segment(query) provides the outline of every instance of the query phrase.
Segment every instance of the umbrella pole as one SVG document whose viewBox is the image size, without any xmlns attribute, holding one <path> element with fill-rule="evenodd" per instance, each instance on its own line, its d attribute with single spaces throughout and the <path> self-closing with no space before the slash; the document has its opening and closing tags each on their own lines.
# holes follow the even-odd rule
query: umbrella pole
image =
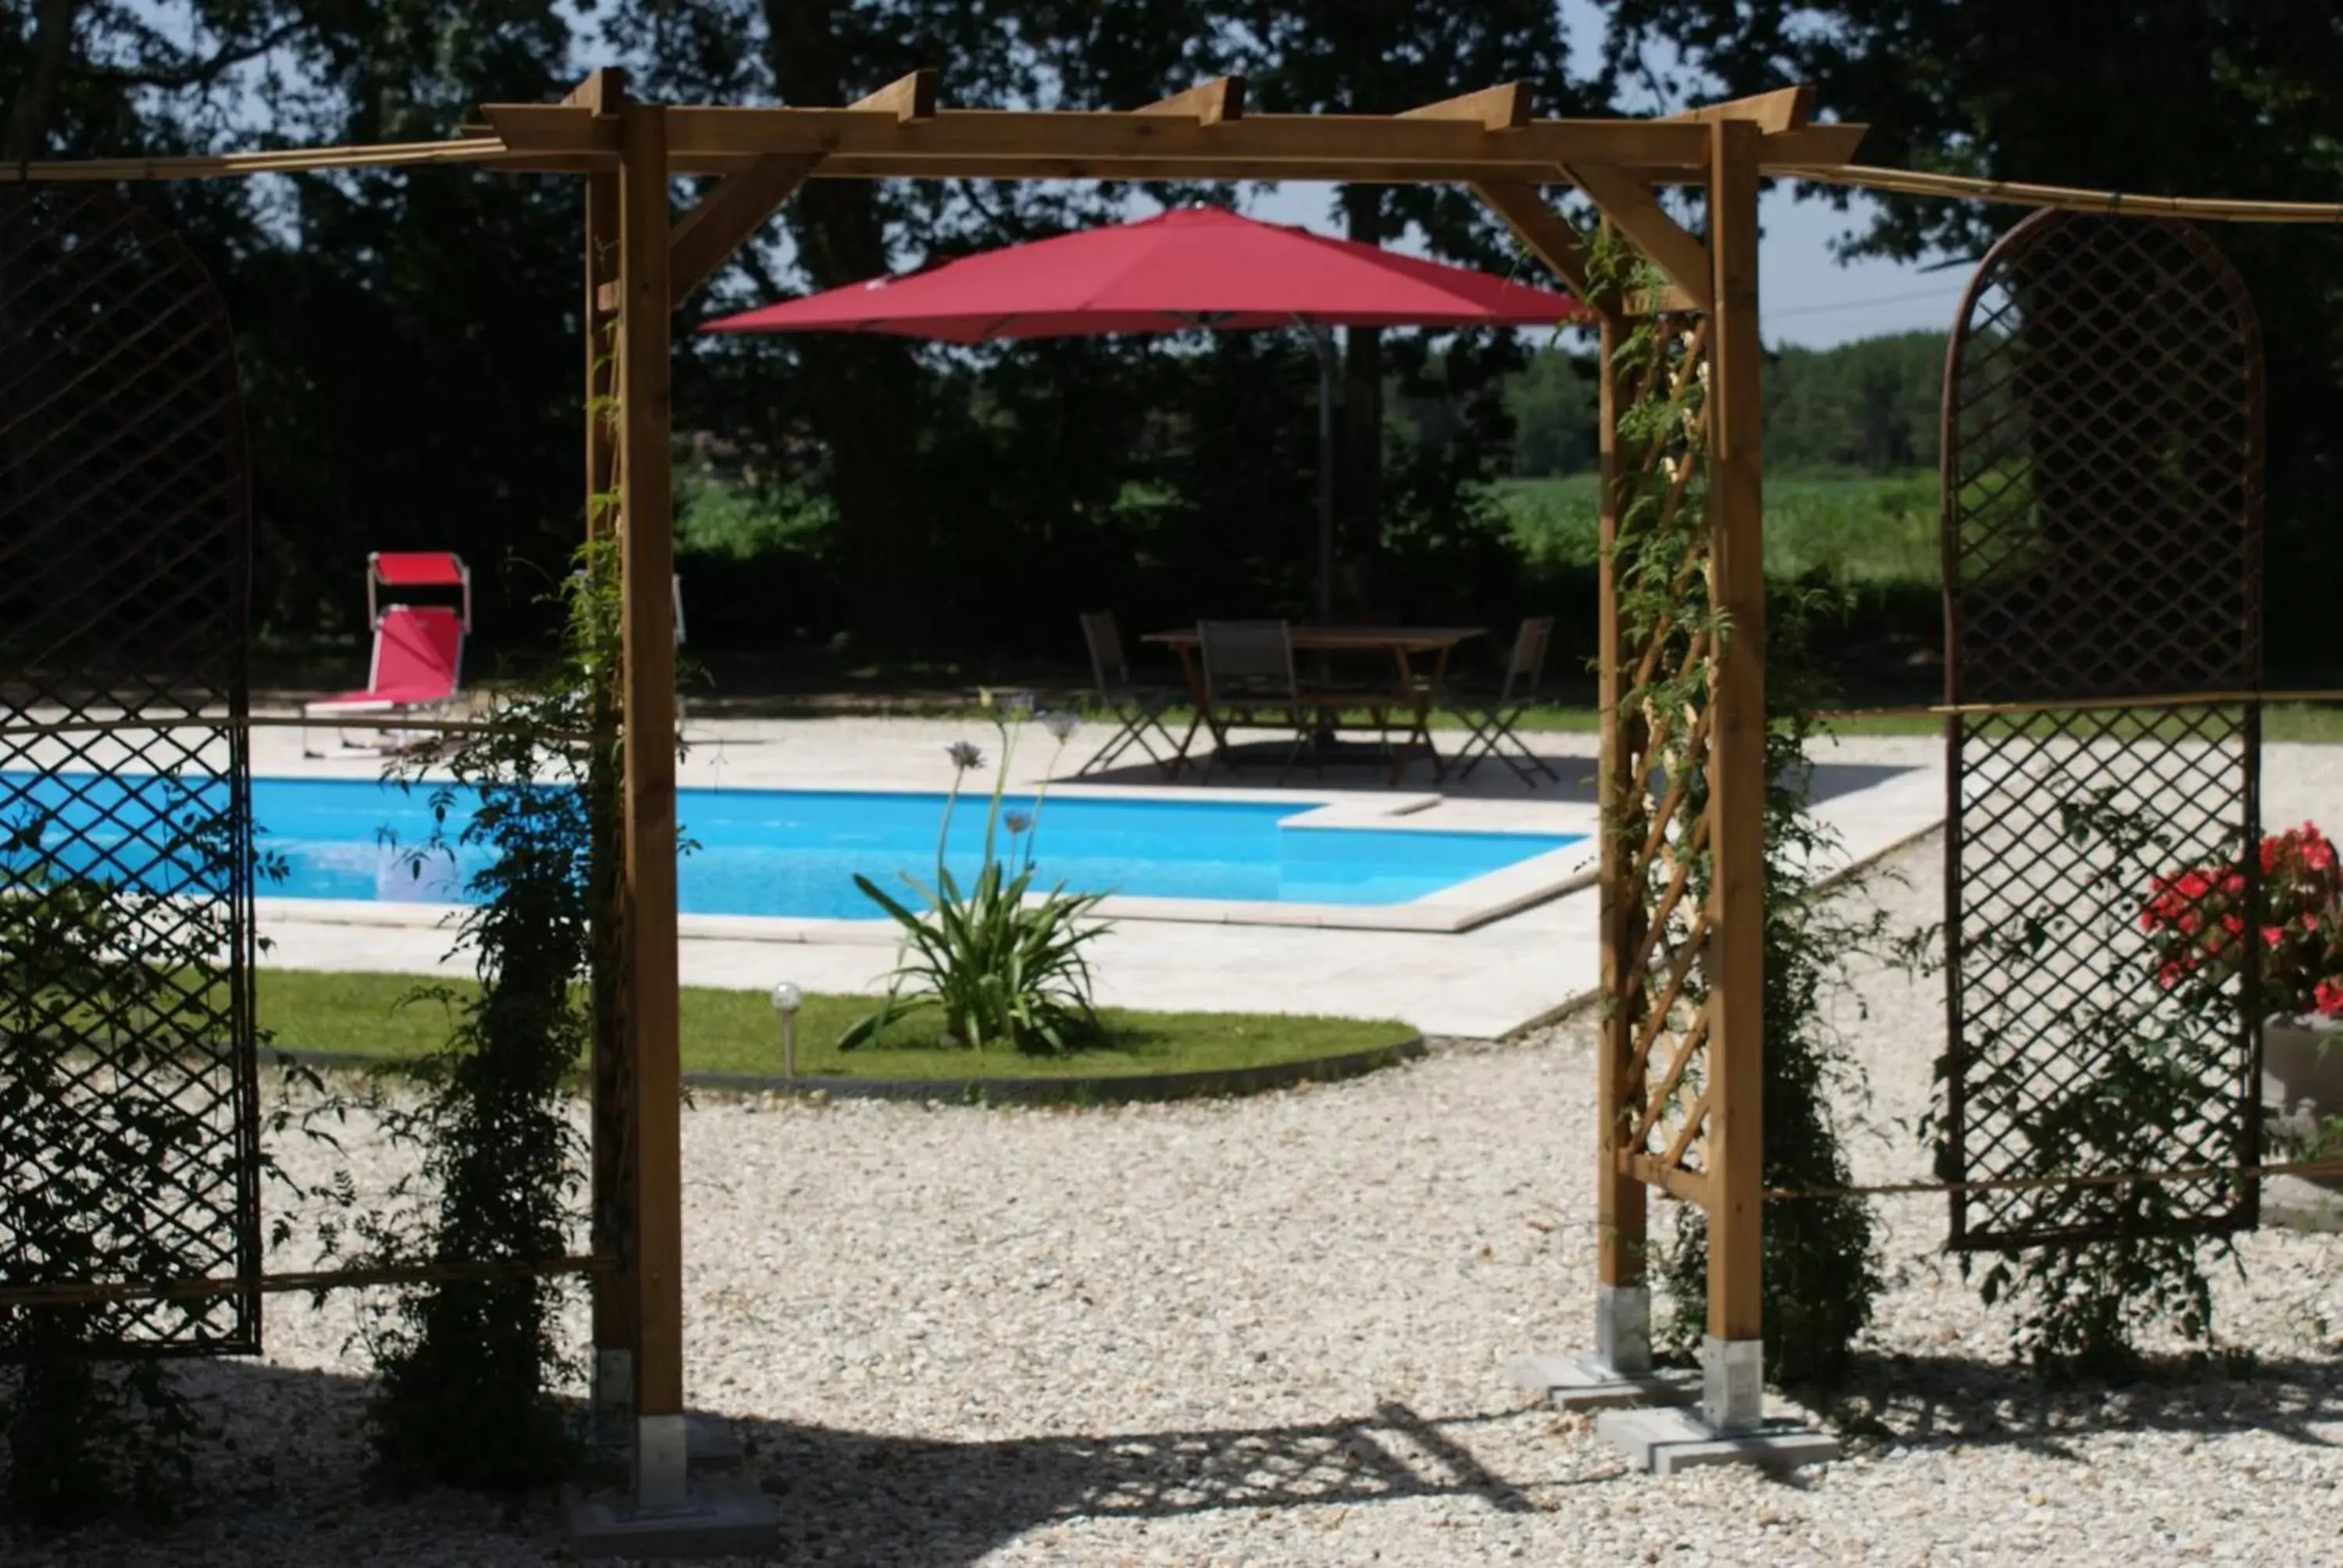
<svg viewBox="0 0 2343 1568">
<path fill-rule="evenodd" d="M 1331 618 L 1334 608 L 1334 533 L 1336 460 L 1337 363 L 1330 327 L 1313 327 L 1309 330 L 1319 362 L 1319 437 L 1317 544 L 1317 612 L 1322 619 Z"/>
</svg>

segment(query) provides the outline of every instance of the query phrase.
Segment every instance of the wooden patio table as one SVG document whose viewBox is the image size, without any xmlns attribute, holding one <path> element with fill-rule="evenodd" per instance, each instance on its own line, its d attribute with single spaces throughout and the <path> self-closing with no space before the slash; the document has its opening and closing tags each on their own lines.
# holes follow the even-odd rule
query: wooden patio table
<svg viewBox="0 0 2343 1568">
<path fill-rule="evenodd" d="M 1486 628 L 1293 625 L 1289 632 L 1294 652 L 1390 654 L 1396 683 L 1391 689 L 1331 693 L 1302 689 L 1299 708 L 1317 714 L 1322 735 L 1339 730 L 1343 705 L 1365 708 L 1373 717 L 1372 728 L 1387 739 L 1390 711 L 1403 709 L 1412 722 L 1393 761 L 1390 782 L 1397 783 L 1414 748 L 1431 761 L 1435 779 L 1444 778 L 1445 767 L 1430 737 L 1429 715 L 1442 690 L 1453 653 L 1463 641 L 1486 635 Z M 1180 755 L 1183 760 L 1199 726 L 1208 721 L 1212 708 L 1201 665 L 1199 632 L 1192 627 L 1145 634 L 1142 642 L 1171 648 L 1178 654 L 1197 717 L 1182 739 Z"/>
</svg>

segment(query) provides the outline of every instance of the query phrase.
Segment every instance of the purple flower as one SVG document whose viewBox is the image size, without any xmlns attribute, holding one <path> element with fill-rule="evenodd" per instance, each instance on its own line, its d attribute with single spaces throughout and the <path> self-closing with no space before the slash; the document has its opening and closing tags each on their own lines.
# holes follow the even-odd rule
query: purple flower
<svg viewBox="0 0 2343 1568">
<path fill-rule="evenodd" d="M 962 740 L 951 743 L 947 749 L 949 756 L 956 768 L 963 772 L 981 767 L 984 761 L 982 751 L 973 743 Z"/>
</svg>

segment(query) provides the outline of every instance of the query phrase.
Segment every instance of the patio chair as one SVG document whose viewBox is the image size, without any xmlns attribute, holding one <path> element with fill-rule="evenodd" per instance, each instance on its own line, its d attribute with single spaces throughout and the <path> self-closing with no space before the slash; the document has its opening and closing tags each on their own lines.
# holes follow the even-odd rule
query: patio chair
<svg viewBox="0 0 2343 1568">
<path fill-rule="evenodd" d="M 1307 749 L 1314 772 L 1323 773 L 1317 755 L 1314 709 L 1333 699 L 1322 694 L 1316 702 L 1301 689 L 1296 675 L 1290 627 L 1281 621 L 1200 621 L 1197 638 L 1203 685 L 1202 719 L 1210 730 L 1214 746 L 1199 776 L 1207 776 L 1214 759 L 1225 764 L 1232 774 L 1241 771 L 1228 746 L 1229 730 L 1239 727 L 1291 729 L 1295 739 L 1277 778 L 1281 784 Z"/>
<path fill-rule="evenodd" d="M 1493 697 L 1442 694 L 1442 707 L 1465 721 L 1470 732 L 1454 759 L 1459 779 L 1467 777 L 1482 759 L 1495 756 L 1534 789 L 1539 773 L 1558 784 L 1561 777 L 1520 739 L 1515 728 L 1527 709 L 1541 699 L 1544 671 L 1554 621 L 1553 617 L 1526 618 L 1521 624 L 1499 688 Z"/>
<path fill-rule="evenodd" d="M 1179 695 L 1173 689 L 1141 686 L 1134 680 L 1114 614 L 1111 610 L 1084 613 L 1080 618 L 1093 671 L 1097 699 L 1116 727 L 1106 741 L 1076 770 L 1076 778 L 1103 771 L 1135 745 L 1169 777 L 1174 777 L 1185 761 L 1186 743 L 1174 740 L 1161 718 Z M 1163 740 L 1166 754 L 1159 755 L 1148 739 L 1151 733 Z"/>
<path fill-rule="evenodd" d="M 365 715 L 407 715 L 448 705 L 459 697 L 463 645 L 471 624 L 471 588 L 468 569 L 459 557 L 445 552 L 377 552 L 368 556 L 367 592 L 373 642 L 366 688 L 303 704 L 303 719 L 329 719 Z M 458 605 L 383 603 L 389 592 L 406 593 L 419 589 L 453 589 L 458 596 Z M 355 747 L 343 730 L 337 737 L 345 749 L 380 752 L 384 746 Z M 321 755 L 310 748 L 308 727 L 303 726 L 304 755 Z"/>
</svg>

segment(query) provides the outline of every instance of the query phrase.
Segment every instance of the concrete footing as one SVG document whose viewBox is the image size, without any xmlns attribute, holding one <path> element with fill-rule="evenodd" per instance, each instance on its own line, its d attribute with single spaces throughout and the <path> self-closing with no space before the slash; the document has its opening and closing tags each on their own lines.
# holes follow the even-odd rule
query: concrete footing
<svg viewBox="0 0 2343 1568">
<path fill-rule="evenodd" d="M 1699 1374 L 1679 1370 L 1624 1372 L 1595 1356 L 1530 1355 L 1514 1358 L 1506 1366 L 1507 1380 L 1517 1389 L 1543 1396 L 1555 1408 L 1580 1412 L 1692 1404 L 1702 1396 Z"/>
<path fill-rule="evenodd" d="M 569 1553 L 578 1558 L 699 1559 L 729 1556 L 768 1556 L 779 1548 L 778 1503 L 746 1474 L 742 1452 L 730 1423 L 718 1416 L 693 1412 L 651 1432 L 663 1447 L 682 1446 L 683 1483 L 663 1506 L 645 1506 L 640 1493 L 572 1493 L 565 1498 L 565 1534 Z"/>
<path fill-rule="evenodd" d="M 630 1498 L 573 1494 L 565 1507 L 565 1534 L 568 1552 L 577 1558 L 689 1559 L 734 1556 L 768 1557 L 779 1549 L 779 1517 L 776 1501 L 743 1475 L 694 1475 L 679 1507 L 657 1512 L 638 1512 Z"/>
<path fill-rule="evenodd" d="M 1595 1434 L 1645 1473 L 1663 1475 L 1702 1465 L 1743 1464 L 1782 1470 L 1838 1459 L 1842 1451 L 1836 1439 L 1795 1420 L 1767 1420 L 1745 1431 L 1722 1434 L 1692 1411 L 1678 1408 L 1608 1411 L 1595 1418 Z"/>
</svg>

